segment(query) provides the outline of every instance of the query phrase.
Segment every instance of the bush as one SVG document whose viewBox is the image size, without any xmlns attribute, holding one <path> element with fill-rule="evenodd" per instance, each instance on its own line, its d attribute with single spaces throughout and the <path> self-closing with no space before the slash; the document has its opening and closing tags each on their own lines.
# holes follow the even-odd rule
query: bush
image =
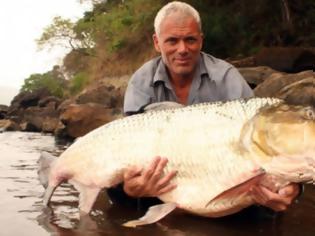
<svg viewBox="0 0 315 236">
<path fill-rule="evenodd" d="M 21 89 L 21 91 L 29 92 L 33 92 L 36 90 L 45 88 L 53 95 L 57 97 L 63 98 L 65 94 L 65 89 L 66 81 L 62 78 L 55 77 L 53 72 L 52 71 L 41 74 L 33 74 L 28 78 L 24 80 L 24 83 Z"/>
<path fill-rule="evenodd" d="M 73 96 L 74 95 L 78 93 L 83 90 L 83 89 L 89 82 L 89 78 L 86 73 L 82 72 L 77 74 L 70 80 L 70 92 Z"/>
</svg>

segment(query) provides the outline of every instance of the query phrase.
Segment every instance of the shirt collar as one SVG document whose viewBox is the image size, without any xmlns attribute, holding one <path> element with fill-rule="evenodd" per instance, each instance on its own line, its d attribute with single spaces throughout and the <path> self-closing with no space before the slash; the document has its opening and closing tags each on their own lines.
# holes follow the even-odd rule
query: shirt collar
<svg viewBox="0 0 315 236">
<path fill-rule="evenodd" d="M 161 57 L 160 57 L 158 61 L 158 65 L 155 73 L 153 79 L 153 83 L 155 84 L 160 81 L 170 85 L 170 81 L 169 80 L 168 75 L 165 64 L 164 63 Z"/>
<path fill-rule="evenodd" d="M 204 59 L 201 53 L 200 57 L 199 68 L 200 77 L 202 77 L 204 75 L 208 75 L 208 72 L 205 65 Z"/>
</svg>

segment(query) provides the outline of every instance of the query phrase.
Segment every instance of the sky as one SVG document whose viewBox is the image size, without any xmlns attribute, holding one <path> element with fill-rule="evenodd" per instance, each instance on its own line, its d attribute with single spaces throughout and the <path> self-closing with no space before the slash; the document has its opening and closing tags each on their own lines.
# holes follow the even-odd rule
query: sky
<svg viewBox="0 0 315 236">
<path fill-rule="evenodd" d="M 7 95 L 12 93 L 16 94 L 22 85 L 24 80 L 34 73 L 42 73 L 52 69 L 53 65 L 61 63 L 63 57 L 68 50 L 65 48 L 54 48 L 50 50 L 39 51 L 36 44 L 36 39 L 40 38 L 44 28 L 52 23 L 52 19 L 56 16 L 61 16 L 65 18 L 69 18 L 75 21 L 83 16 L 84 11 L 90 9 L 90 5 L 86 4 L 80 4 L 78 0 L 15 0 L 11 1 L 2 1 L 0 11 L 0 53 L 1 57 L 0 68 L 0 104 L 6 104 L 11 100 L 13 95 Z"/>
</svg>

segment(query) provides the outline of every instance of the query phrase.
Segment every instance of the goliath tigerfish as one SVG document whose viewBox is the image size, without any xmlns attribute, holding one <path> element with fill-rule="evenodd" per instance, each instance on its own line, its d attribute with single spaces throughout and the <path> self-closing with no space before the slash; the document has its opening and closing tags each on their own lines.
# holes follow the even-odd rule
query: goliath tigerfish
<svg viewBox="0 0 315 236">
<path fill-rule="evenodd" d="M 191 213 L 208 217 L 218 217 L 232 214 L 255 203 L 249 191 L 251 185 L 259 183 L 275 191 L 291 182 L 315 182 L 315 113 L 314 108 L 287 104 L 280 100 L 269 98 L 253 98 L 248 100 L 238 100 L 226 102 L 206 103 L 178 108 L 173 108 L 161 110 L 150 110 L 145 113 L 131 116 L 116 120 L 96 129 L 78 140 L 67 149 L 61 156 L 52 163 L 47 180 L 47 187 L 44 197 L 44 205 L 47 205 L 56 187 L 64 181 L 69 181 L 80 192 L 79 205 L 81 214 L 89 213 L 97 196 L 101 189 L 111 187 L 123 181 L 124 170 L 131 166 L 145 166 L 156 156 L 167 157 L 169 161 L 165 169 L 165 174 L 174 169 L 178 171 L 176 176 L 172 181 L 178 186 L 173 190 L 158 197 L 166 204 L 149 209 L 149 213 L 138 220 L 129 222 L 125 226 L 133 226 L 155 222 L 175 208 L 179 208 Z M 47 169 L 42 159 L 44 173 Z"/>
</svg>

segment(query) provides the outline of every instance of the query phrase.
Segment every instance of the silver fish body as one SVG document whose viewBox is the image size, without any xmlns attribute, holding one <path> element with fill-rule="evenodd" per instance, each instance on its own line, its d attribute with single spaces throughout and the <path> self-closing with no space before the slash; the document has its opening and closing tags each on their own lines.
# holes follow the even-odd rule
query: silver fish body
<svg viewBox="0 0 315 236">
<path fill-rule="evenodd" d="M 62 181 L 67 180 L 75 186 L 80 192 L 80 211 L 89 212 L 99 191 L 103 188 L 111 187 L 123 181 L 123 175 L 126 168 L 136 165 L 146 167 L 155 156 L 167 157 L 169 161 L 165 169 L 165 173 L 176 169 L 178 173 L 173 181 L 177 186 L 174 190 L 158 197 L 163 201 L 175 203 L 178 207 L 194 214 L 211 217 L 216 217 L 231 214 L 253 204 L 253 200 L 248 192 L 249 187 L 258 181 L 263 182 L 273 188 L 279 188 L 291 181 L 300 182 L 313 180 L 315 173 L 308 169 L 308 176 L 301 180 L 288 174 L 288 178 L 278 159 L 274 162 L 275 153 L 270 156 L 268 152 L 252 146 L 255 128 L 253 121 L 263 108 L 281 104 L 282 100 L 267 98 L 254 98 L 247 100 L 238 100 L 227 102 L 207 103 L 189 106 L 182 108 L 153 111 L 120 119 L 107 124 L 91 132 L 74 143 L 53 163 L 49 176 L 49 182 L 44 201 L 48 203 L 54 190 Z M 307 165 L 314 164 L 313 160 L 305 160 L 298 169 L 303 169 Z M 280 158 L 289 158 L 287 155 Z"/>
</svg>

